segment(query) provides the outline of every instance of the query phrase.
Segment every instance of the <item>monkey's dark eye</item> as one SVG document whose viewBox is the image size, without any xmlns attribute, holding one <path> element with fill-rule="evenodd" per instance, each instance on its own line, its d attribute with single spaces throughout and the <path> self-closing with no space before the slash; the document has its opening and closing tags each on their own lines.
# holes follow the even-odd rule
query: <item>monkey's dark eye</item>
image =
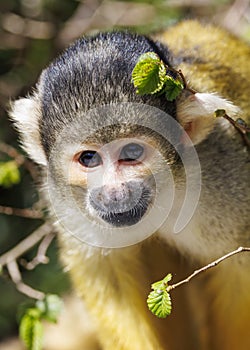
<svg viewBox="0 0 250 350">
<path fill-rule="evenodd" d="M 144 152 L 144 148 L 140 145 L 135 143 L 130 143 L 128 144 L 122 148 L 120 155 L 119 160 L 128 161 L 133 161 L 137 160 L 142 156 Z"/>
<path fill-rule="evenodd" d="M 96 151 L 89 150 L 82 152 L 79 158 L 79 163 L 86 167 L 91 168 L 95 167 L 101 164 L 102 164 L 102 160 L 100 156 Z"/>
</svg>

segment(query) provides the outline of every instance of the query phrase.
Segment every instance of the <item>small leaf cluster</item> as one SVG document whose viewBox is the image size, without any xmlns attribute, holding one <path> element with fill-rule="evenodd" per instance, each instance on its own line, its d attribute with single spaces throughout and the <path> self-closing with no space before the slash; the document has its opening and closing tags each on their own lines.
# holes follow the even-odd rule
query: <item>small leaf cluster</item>
<svg viewBox="0 0 250 350">
<path fill-rule="evenodd" d="M 139 57 L 138 61 L 133 70 L 132 75 L 132 81 L 136 89 L 137 93 L 142 95 L 149 94 L 154 94 L 158 93 L 165 94 L 165 96 L 168 101 L 172 101 L 178 97 L 181 92 L 184 88 L 183 81 L 179 80 L 178 72 L 172 72 L 175 70 L 169 68 L 159 57 L 156 53 L 152 52 L 147 52 Z M 176 74 L 176 78 L 172 77 Z"/>
<path fill-rule="evenodd" d="M 160 318 L 165 318 L 169 315 L 170 315 L 172 308 L 171 300 L 169 292 L 167 292 L 168 282 L 172 279 L 172 275 L 168 274 L 164 279 L 156 282 L 151 285 L 152 290 L 153 289 L 148 296 L 147 300 L 147 304 L 150 311 L 156 316 Z"/>
<path fill-rule="evenodd" d="M 62 309 L 63 301 L 56 295 L 47 295 L 44 299 L 36 302 L 35 307 L 28 308 L 21 319 L 19 330 L 20 337 L 23 341 L 27 349 L 28 350 L 42 350 L 43 332 L 43 327 L 42 320 L 46 320 L 50 322 L 56 323 L 58 317 Z"/>
<path fill-rule="evenodd" d="M 0 162 L 0 186 L 2 186 L 6 188 L 8 188 L 20 182 L 20 172 L 17 163 L 13 160 L 9 160 L 11 161 L 4 162 Z"/>
</svg>

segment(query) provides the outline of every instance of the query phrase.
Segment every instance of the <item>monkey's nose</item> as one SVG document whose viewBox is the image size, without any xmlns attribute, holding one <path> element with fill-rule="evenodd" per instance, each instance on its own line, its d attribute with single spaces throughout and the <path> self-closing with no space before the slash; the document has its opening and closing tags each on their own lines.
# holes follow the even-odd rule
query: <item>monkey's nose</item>
<svg viewBox="0 0 250 350">
<path fill-rule="evenodd" d="M 131 181 L 117 187 L 106 185 L 93 189 L 90 194 L 90 204 L 96 209 L 99 214 L 99 212 L 110 213 L 122 213 L 130 211 L 138 205 L 138 200 L 139 202 L 142 195 L 143 188 L 140 183 L 135 181 Z"/>
<path fill-rule="evenodd" d="M 130 181 L 124 185 L 122 190 L 120 186 L 118 189 L 110 186 L 103 186 L 92 190 L 89 197 L 90 204 L 95 210 L 98 216 L 102 218 L 105 221 L 116 227 L 127 226 L 133 225 L 140 221 L 142 217 L 146 212 L 152 196 L 150 191 L 142 182 L 134 181 Z"/>
<path fill-rule="evenodd" d="M 120 202 L 120 203 L 128 200 L 130 193 L 130 189 L 125 184 L 121 184 L 118 188 L 113 186 L 109 186 L 107 185 L 103 186 L 101 193 L 102 198 L 104 203 L 107 205 L 110 203 L 115 203 Z"/>
</svg>

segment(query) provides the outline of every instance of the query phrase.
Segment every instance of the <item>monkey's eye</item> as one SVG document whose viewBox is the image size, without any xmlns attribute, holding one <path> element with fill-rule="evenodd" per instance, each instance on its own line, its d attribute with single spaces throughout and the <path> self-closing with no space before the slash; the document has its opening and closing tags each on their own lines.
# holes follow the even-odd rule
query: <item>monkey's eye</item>
<svg viewBox="0 0 250 350">
<path fill-rule="evenodd" d="M 102 164 L 102 160 L 100 156 L 96 151 L 88 150 L 82 152 L 79 158 L 79 163 L 84 166 L 90 168 L 96 167 Z"/>
<path fill-rule="evenodd" d="M 139 158 L 143 155 L 144 151 L 144 149 L 141 145 L 134 143 L 130 143 L 128 144 L 122 148 L 119 158 L 119 160 L 126 161 L 134 161 L 139 160 Z"/>
</svg>

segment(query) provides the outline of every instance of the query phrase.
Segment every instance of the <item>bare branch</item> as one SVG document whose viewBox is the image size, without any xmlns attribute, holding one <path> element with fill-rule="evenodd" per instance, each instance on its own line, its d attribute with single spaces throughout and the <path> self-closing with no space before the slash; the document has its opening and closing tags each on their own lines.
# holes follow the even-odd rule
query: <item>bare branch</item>
<svg viewBox="0 0 250 350">
<path fill-rule="evenodd" d="M 2 142 L 0 142 L 0 150 L 1 152 L 6 154 L 10 157 L 14 159 L 18 166 L 19 166 L 23 165 L 26 160 L 24 156 L 18 152 L 15 148 Z"/>
<path fill-rule="evenodd" d="M 245 121 L 239 118 L 235 121 L 225 113 L 223 116 L 226 119 L 236 128 L 241 135 L 246 145 L 250 148 L 250 141 L 248 137 L 248 133 L 250 133 L 250 128 L 246 125 Z"/>
<path fill-rule="evenodd" d="M 249 0 L 236 0 L 229 8 L 225 14 L 223 19 L 220 21 L 222 25 L 232 32 L 236 33 L 236 31 L 239 27 L 239 23 L 242 18 L 247 11 L 249 7 Z"/>
<path fill-rule="evenodd" d="M 23 260 L 22 262 L 21 262 L 24 267 L 29 270 L 33 270 L 37 265 L 42 264 L 46 264 L 49 262 L 49 258 L 46 255 L 48 249 L 51 243 L 55 236 L 55 234 L 56 233 L 52 232 L 50 233 L 44 237 L 38 248 L 37 254 L 35 257 L 35 258 L 28 262 Z"/>
<path fill-rule="evenodd" d="M 44 237 L 49 234 L 53 231 L 53 227 L 51 223 L 50 222 L 46 222 L 31 234 L 13 248 L 1 256 L 0 257 L 0 266 L 4 266 L 17 259 L 36 244 Z"/>
<path fill-rule="evenodd" d="M 184 284 L 189 282 L 192 279 L 201 273 L 207 271 L 207 270 L 216 266 L 223 261 L 239 253 L 244 252 L 250 252 L 250 247 L 239 247 L 239 248 L 233 251 L 232 251 L 216 260 L 201 268 L 195 271 L 189 276 L 185 279 L 175 284 L 171 285 L 169 285 L 166 289 L 167 292 L 169 292 L 174 289 Z"/>
<path fill-rule="evenodd" d="M 19 166 L 23 165 L 29 172 L 33 179 L 36 179 L 37 177 L 37 172 L 35 166 L 34 168 L 34 163 L 29 160 L 23 155 L 15 148 L 5 143 L 1 142 L 0 143 L 0 152 L 7 154 L 10 157 L 14 159 L 18 166 Z"/>
<path fill-rule="evenodd" d="M 10 276 L 12 280 L 15 284 L 17 289 L 22 293 L 32 298 L 37 299 L 43 299 L 46 295 L 44 293 L 33 288 L 23 282 L 21 274 L 16 260 L 24 253 L 30 249 L 42 239 L 43 239 L 38 249 L 38 252 L 36 258 L 32 260 L 33 268 L 38 264 L 47 262 L 45 254 L 51 242 L 55 235 L 52 231 L 53 229 L 51 222 L 46 222 L 12 249 L 7 252 L 0 257 L 0 266 L 6 266 L 8 270 Z"/>
<path fill-rule="evenodd" d="M 41 219 L 45 216 L 44 215 L 41 211 L 27 208 L 22 209 L 5 206 L 0 205 L 0 214 L 13 215 L 22 217 L 26 218 L 37 219 Z"/>
<path fill-rule="evenodd" d="M 22 293 L 32 298 L 40 300 L 44 299 L 45 295 L 44 293 L 34 289 L 22 281 L 22 277 L 17 263 L 16 260 L 14 260 L 7 263 L 7 268 L 11 278 L 15 284 L 17 289 L 18 290 Z"/>
</svg>

